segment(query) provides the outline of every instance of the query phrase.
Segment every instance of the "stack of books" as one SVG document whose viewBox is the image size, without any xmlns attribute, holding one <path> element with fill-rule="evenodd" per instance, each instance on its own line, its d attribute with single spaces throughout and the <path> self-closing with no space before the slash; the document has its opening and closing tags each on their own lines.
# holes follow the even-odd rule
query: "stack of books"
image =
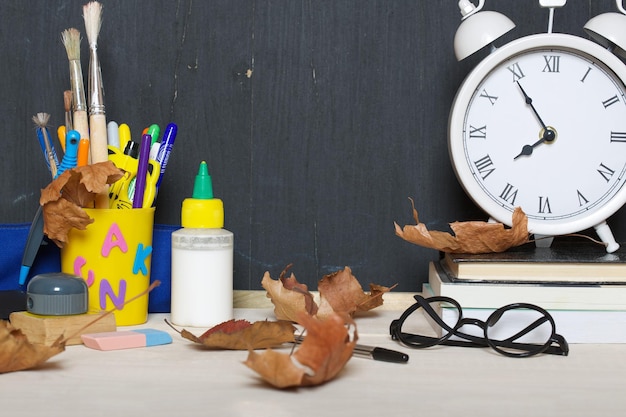
<svg viewBox="0 0 626 417">
<path fill-rule="evenodd" d="M 425 297 L 436 295 L 448 296 L 458 301 L 463 308 L 463 316 L 485 320 L 493 310 L 510 303 L 521 302 L 535 304 L 549 311 L 556 323 L 558 333 L 562 334 L 570 343 L 626 343 L 626 248 L 620 248 L 616 253 L 608 254 L 602 246 L 589 242 L 555 240 L 550 248 L 541 248 L 528 244 L 500 253 L 474 255 L 445 253 L 440 260 L 430 263 L 428 283 L 424 284 L 423 293 Z M 444 305 L 440 310 L 444 320 L 449 323 L 456 319 L 456 312 Z"/>
</svg>

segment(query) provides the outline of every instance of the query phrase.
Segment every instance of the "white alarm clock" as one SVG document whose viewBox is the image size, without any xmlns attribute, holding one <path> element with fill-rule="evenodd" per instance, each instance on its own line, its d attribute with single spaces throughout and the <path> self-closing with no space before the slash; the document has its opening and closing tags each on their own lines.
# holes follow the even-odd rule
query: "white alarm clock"
<svg viewBox="0 0 626 417">
<path fill-rule="evenodd" d="M 458 180 L 473 201 L 495 220 L 510 225 L 513 210 L 520 206 L 527 216 L 529 232 L 537 235 L 552 236 L 572 233 L 595 227 L 600 239 L 606 243 L 608 253 L 619 248 L 605 220 L 626 204 L 626 65 L 610 50 L 584 38 L 565 34 L 551 32 L 523 37 L 496 49 L 478 64 L 463 82 L 453 102 L 449 120 L 448 142 L 451 160 Z"/>
</svg>

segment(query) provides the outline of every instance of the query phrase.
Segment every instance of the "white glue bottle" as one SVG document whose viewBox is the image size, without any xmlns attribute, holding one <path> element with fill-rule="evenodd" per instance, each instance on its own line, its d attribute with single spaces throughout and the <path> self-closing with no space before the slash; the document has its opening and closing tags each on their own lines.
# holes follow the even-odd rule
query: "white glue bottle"
<svg viewBox="0 0 626 417">
<path fill-rule="evenodd" d="M 202 160 L 194 184 L 193 197 L 185 199 L 182 204 L 181 219 L 182 228 L 172 233 L 171 238 L 172 249 L 171 268 L 171 321 L 178 326 L 203 327 L 211 327 L 233 318 L 233 251 L 234 241 L 233 232 L 223 229 L 224 221 L 223 201 L 213 197 L 212 182 L 206 162 Z"/>
</svg>

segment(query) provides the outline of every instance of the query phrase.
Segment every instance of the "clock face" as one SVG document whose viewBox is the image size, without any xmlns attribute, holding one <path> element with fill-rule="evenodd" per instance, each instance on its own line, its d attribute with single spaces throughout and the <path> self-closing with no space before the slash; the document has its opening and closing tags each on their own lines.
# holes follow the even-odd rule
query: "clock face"
<svg viewBox="0 0 626 417">
<path fill-rule="evenodd" d="M 520 205 L 528 217 L 530 232 L 550 235 L 576 232 L 601 223 L 621 207 L 626 200 L 626 90 L 623 81 L 626 77 L 624 64 L 608 51 L 589 41 L 569 35 L 545 34 L 526 37 L 498 49 L 484 60 L 468 77 L 457 94 L 450 118 L 449 145 L 452 160 L 457 176 L 467 192 L 487 213 L 500 222 L 510 225 L 512 210 Z"/>
</svg>

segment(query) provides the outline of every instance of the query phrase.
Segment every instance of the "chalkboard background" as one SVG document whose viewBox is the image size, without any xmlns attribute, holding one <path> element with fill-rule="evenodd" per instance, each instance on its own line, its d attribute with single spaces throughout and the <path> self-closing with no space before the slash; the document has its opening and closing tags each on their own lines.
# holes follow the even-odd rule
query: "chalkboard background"
<svg viewBox="0 0 626 417">
<path fill-rule="evenodd" d="M 107 119 L 129 124 L 136 141 L 145 125 L 175 122 L 179 127 L 179 135 L 157 200 L 156 223 L 178 225 L 182 199 L 189 197 L 199 163 L 206 159 L 213 178 L 216 195 L 225 201 L 227 228 L 235 233 L 235 289 L 259 289 L 263 273 L 268 270 L 275 278 L 290 262 L 298 279 L 314 288 L 318 278 L 349 265 L 362 283 L 399 284 L 398 291 L 419 291 L 427 273 L 427 262 L 438 257 L 437 252 L 409 244 L 394 235 L 393 221 L 403 225 L 413 222 L 409 197 L 413 198 L 422 219 L 430 229 L 446 229 L 449 221 L 487 219 L 458 186 L 447 153 L 447 117 L 456 89 L 485 51 L 458 64 L 453 53 L 453 36 L 461 20 L 456 0 L 239 0 L 121 1 L 103 0 L 104 14 L 98 45 L 106 95 Z M 3 128 L 0 201 L 0 223 L 29 223 L 37 207 L 40 189 L 50 182 L 30 118 L 37 112 L 50 112 L 53 131 L 63 122 L 63 90 L 69 89 L 68 60 L 59 36 L 64 29 L 75 26 L 84 34 L 82 6 L 87 1 L 7 0 L 0 2 L 0 124 Z M 547 31 L 548 13 L 534 0 L 488 0 L 485 8 L 503 12 L 518 25 L 497 44 L 525 35 Z M 554 31 L 586 36 L 581 28 L 588 19 L 602 12 L 617 11 L 614 0 L 570 0 L 565 8 L 556 11 Z M 626 238 L 626 213 L 622 210 L 609 221 L 619 242 Z M 87 69 L 87 44 L 85 34 L 81 50 L 84 73 Z"/>
</svg>

